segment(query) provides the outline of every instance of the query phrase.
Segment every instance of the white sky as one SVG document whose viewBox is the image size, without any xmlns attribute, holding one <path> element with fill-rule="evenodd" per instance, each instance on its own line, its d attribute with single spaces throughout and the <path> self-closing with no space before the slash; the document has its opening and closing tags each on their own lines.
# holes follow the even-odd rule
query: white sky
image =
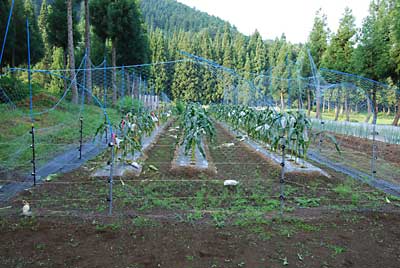
<svg viewBox="0 0 400 268">
<path fill-rule="evenodd" d="M 353 14 L 356 18 L 356 25 L 360 28 L 363 18 L 367 16 L 370 0 L 179 0 L 177 1 L 219 17 L 235 25 L 239 31 L 247 35 L 252 34 L 256 28 L 265 39 L 273 39 L 280 36 L 284 32 L 288 40 L 295 43 L 306 41 L 311 30 L 316 12 L 320 7 L 327 16 L 328 22 L 328 26 L 332 31 L 336 31 L 341 17 L 346 6 L 352 9 Z"/>
</svg>

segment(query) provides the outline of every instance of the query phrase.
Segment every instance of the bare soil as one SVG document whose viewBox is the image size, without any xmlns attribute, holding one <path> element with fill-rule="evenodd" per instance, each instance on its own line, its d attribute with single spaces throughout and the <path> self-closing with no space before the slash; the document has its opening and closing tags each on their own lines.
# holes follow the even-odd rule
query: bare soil
<svg viewBox="0 0 400 268">
<path fill-rule="evenodd" d="M 347 148 L 358 151 L 363 152 L 372 152 L 372 140 L 359 138 L 351 136 L 347 136 L 335 134 L 336 139 L 340 141 L 340 145 Z M 378 157 L 397 165 L 400 167 L 400 145 L 392 144 L 385 143 L 380 141 L 376 141 Z"/>
<path fill-rule="evenodd" d="M 143 172 L 139 178 L 128 177 L 114 183 L 114 212 L 112 217 L 107 217 L 107 178 L 91 178 L 90 174 L 100 160 L 108 161 L 108 153 L 79 170 L 62 176 L 37 188 L 25 192 L 8 203 L 0 206 L 0 267 L 156 267 L 179 268 L 202 267 L 359 267 L 400 268 L 400 200 L 391 199 L 391 204 L 385 202 L 384 195 L 366 186 L 351 181 L 330 170 L 331 178 L 315 175 L 291 175 L 286 178 L 286 195 L 284 217 L 279 217 L 279 206 L 272 205 L 270 210 L 266 209 L 267 205 L 276 201 L 279 194 L 279 168 L 262 158 L 255 152 L 250 150 L 221 128 L 217 128 L 217 139 L 215 144 L 209 144 L 210 153 L 218 172 L 215 176 L 193 170 L 183 174 L 170 171 L 175 148 L 175 141 L 167 135 L 161 137 L 156 145 L 149 151 Z M 22 199 L 30 201 L 34 217 L 24 217 L 19 215 Z M 220 188 L 223 179 L 237 179 L 240 183 L 240 188 L 228 190 Z M 301 206 L 299 197 L 305 202 L 318 200 L 318 206 Z M 347 184 L 351 186 L 349 193 L 332 190 Z M 202 217 L 188 220 L 193 210 L 202 211 Z M 217 145 L 234 141 L 235 147 L 221 148 Z M 157 166 L 157 171 L 150 169 L 149 165 Z M 219 214 L 221 210 L 232 214 Z M 1 209 L 10 205 L 13 209 Z M 195 204 L 201 201 L 200 207 Z"/>
</svg>

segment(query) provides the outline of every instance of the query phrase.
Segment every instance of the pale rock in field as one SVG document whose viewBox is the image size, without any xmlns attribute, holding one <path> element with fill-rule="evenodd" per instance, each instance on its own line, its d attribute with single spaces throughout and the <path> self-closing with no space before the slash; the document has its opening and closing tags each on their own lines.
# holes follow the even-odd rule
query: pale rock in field
<svg viewBox="0 0 400 268">
<path fill-rule="evenodd" d="M 58 174 L 51 174 L 49 175 L 45 178 L 46 183 L 47 182 L 50 182 L 51 181 L 58 176 L 56 175 Z"/>
<path fill-rule="evenodd" d="M 23 205 L 22 210 L 22 215 L 25 216 L 31 216 L 32 214 L 32 212 L 31 212 L 29 203 L 27 201 L 23 200 L 24 207 Z"/>
<path fill-rule="evenodd" d="M 177 135 L 169 135 L 169 137 L 171 137 L 175 139 L 177 139 Z"/>
<path fill-rule="evenodd" d="M 243 136 L 239 136 L 237 137 L 239 141 L 243 141 L 249 138 L 248 137 L 247 135 L 241 135 Z"/>
<path fill-rule="evenodd" d="M 236 144 L 232 143 L 225 143 L 221 145 L 221 147 L 226 148 L 232 147 Z"/>
<path fill-rule="evenodd" d="M 141 167 L 139 163 L 138 165 L 138 163 L 133 161 L 133 162 L 130 163 L 130 165 L 136 169 L 138 169 L 138 171 Z"/>
<path fill-rule="evenodd" d="M 236 186 L 240 183 L 238 181 L 234 180 L 225 180 L 224 182 L 224 186 Z"/>
</svg>

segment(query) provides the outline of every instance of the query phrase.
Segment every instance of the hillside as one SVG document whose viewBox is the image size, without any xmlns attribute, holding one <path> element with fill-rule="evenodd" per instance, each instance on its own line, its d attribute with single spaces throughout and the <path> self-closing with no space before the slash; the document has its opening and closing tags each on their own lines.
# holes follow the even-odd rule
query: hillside
<svg viewBox="0 0 400 268">
<path fill-rule="evenodd" d="M 204 29 L 208 29 L 211 35 L 215 35 L 218 31 L 222 31 L 227 22 L 219 18 L 200 11 L 178 2 L 175 0 L 141 0 L 141 8 L 143 16 L 150 29 L 160 28 L 166 32 L 171 33 L 178 30 L 182 30 L 186 32 L 199 32 Z M 236 28 L 230 25 L 232 32 L 237 32 Z"/>
</svg>

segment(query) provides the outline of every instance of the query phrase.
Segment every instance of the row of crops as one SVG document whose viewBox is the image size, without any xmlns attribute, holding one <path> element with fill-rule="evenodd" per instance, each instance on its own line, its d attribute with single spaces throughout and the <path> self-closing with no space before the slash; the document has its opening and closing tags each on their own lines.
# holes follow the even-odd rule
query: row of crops
<svg viewBox="0 0 400 268">
<path fill-rule="evenodd" d="M 128 109 L 122 109 L 123 114 L 124 114 L 119 122 L 112 124 L 113 132 L 112 141 L 116 146 L 114 147 L 117 154 L 124 160 L 129 155 L 133 156 L 136 152 L 140 152 L 142 149 L 142 141 L 145 136 L 150 136 L 156 128 L 159 125 L 166 122 L 171 115 L 171 110 L 169 105 L 165 104 L 160 105 L 156 110 L 151 110 L 140 104 L 138 105 L 133 105 Z M 103 122 L 97 129 L 95 135 L 103 135 L 103 133 L 107 133 L 109 126 L 107 122 Z"/>
<path fill-rule="evenodd" d="M 289 149 L 291 153 L 298 157 L 306 157 L 310 142 L 311 129 L 312 125 L 310 119 L 301 111 L 288 111 L 282 112 L 267 108 L 259 109 L 247 106 L 229 105 L 213 105 L 210 110 L 216 119 L 227 123 L 236 130 L 244 131 L 252 139 L 266 143 L 271 151 L 277 151 L 283 145 Z"/>
<path fill-rule="evenodd" d="M 191 155 L 193 161 L 195 157 L 195 149 L 197 148 L 203 156 L 205 156 L 204 145 L 205 138 L 211 143 L 214 139 L 216 134 L 214 125 L 210 115 L 211 114 L 218 120 L 228 123 L 236 130 L 244 131 L 247 135 L 253 139 L 266 143 L 271 151 L 278 151 L 283 144 L 289 149 L 291 153 L 297 157 L 305 158 L 310 142 L 311 122 L 302 111 L 293 111 L 281 112 L 271 109 L 258 109 L 247 106 L 223 105 L 211 105 L 208 110 L 198 103 L 189 103 L 187 104 L 177 103 L 173 112 L 178 121 L 180 130 L 178 137 L 179 145 L 184 147 L 184 152 Z M 126 156 L 129 153 L 133 154 L 136 151 L 140 151 L 141 147 L 141 138 L 145 135 L 150 135 L 158 122 L 158 117 L 164 122 L 173 111 L 167 109 L 156 111 L 160 116 L 155 116 L 154 112 L 150 113 L 145 109 L 140 109 L 135 111 L 127 111 L 126 115 L 116 127 L 118 135 L 115 138 L 117 149 L 122 151 L 122 156 Z"/>
</svg>

